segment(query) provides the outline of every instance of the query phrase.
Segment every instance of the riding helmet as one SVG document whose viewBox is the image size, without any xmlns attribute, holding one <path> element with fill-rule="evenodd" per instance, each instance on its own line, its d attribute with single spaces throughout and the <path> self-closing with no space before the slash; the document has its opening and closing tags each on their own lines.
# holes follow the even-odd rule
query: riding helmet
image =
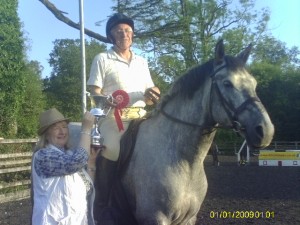
<svg viewBox="0 0 300 225">
<path fill-rule="evenodd" d="M 131 27 L 134 32 L 134 24 L 133 20 L 129 17 L 121 13 L 116 13 L 110 17 L 107 22 L 106 27 L 106 35 L 109 40 L 109 41 L 113 42 L 113 40 L 110 33 L 114 26 L 115 26 L 122 23 L 127 24 Z"/>
</svg>

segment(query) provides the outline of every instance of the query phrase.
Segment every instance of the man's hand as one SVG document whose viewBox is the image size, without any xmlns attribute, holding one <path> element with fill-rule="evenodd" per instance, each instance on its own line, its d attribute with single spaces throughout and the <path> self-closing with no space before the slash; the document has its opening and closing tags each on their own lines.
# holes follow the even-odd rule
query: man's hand
<svg viewBox="0 0 300 225">
<path fill-rule="evenodd" d="M 145 94 L 144 92 L 145 101 L 147 105 L 152 105 L 157 103 L 160 97 L 160 91 L 158 87 L 154 87 L 146 89 Z"/>
</svg>

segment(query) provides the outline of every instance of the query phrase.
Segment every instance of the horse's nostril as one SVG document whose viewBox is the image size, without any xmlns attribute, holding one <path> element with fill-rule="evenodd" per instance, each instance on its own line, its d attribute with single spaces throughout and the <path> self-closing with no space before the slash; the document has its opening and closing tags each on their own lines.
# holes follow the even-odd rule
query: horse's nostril
<svg viewBox="0 0 300 225">
<path fill-rule="evenodd" d="M 258 135 L 260 136 L 258 137 L 263 137 L 263 130 L 262 126 L 256 126 L 255 130 L 257 134 Z"/>
</svg>

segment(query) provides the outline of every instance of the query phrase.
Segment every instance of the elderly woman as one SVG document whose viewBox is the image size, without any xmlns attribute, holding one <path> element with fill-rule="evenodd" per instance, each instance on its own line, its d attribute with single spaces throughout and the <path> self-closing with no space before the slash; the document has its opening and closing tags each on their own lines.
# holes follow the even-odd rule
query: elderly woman
<svg viewBox="0 0 300 225">
<path fill-rule="evenodd" d="M 97 151 L 93 150 L 90 153 L 91 131 L 94 121 L 94 116 L 88 112 L 83 116 L 80 139 L 78 147 L 70 149 L 68 146 L 69 134 L 69 130 L 68 125 L 69 119 L 65 118 L 57 109 L 53 108 L 40 114 L 40 127 L 38 131 L 40 138 L 34 153 L 32 163 L 32 178 L 33 206 L 32 225 L 70 224 L 75 225 L 95 225 L 92 214 L 94 194 L 93 189 L 93 181 Z"/>
</svg>

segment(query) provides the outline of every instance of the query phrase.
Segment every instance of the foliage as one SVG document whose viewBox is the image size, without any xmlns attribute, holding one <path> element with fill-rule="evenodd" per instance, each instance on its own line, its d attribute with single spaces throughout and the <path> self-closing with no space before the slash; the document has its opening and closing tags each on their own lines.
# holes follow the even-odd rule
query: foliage
<svg viewBox="0 0 300 225">
<path fill-rule="evenodd" d="M 43 84 L 41 78 L 41 71 L 42 69 L 40 65 L 37 61 L 32 61 L 27 63 L 25 68 L 24 68 L 25 90 L 23 98 L 24 99 L 22 103 L 19 111 L 17 120 L 18 126 L 18 137 L 21 138 L 36 137 L 37 130 L 38 126 L 38 118 L 40 113 L 44 110 L 45 106 L 45 97 L 42 91 L 43 89 Z"/>
<path fill-rule="evenodd" d="M 290 49 L 287 48 L 285 43 L 275 39 L 274 37 L 270 36 L 264 36 L 261 40 L 256 43 L 255 49 L 253 52 L 252 57 L 255 62 L 266 63 L 273 65 L 279 66 L 281 70 L 283 70 L 288 69 L 292 67 L 296 67 L 300 68 L 300 61 L 299 56 L 300 52 L 299 49 L 295 46 Z"/>
<path fill-rule="evenodd" d="M 266 9 L 262 9 L 259 12 L 254 10 L 255 1 L 251 0 L 238 1 L 224 0 L 220 1 L 212 0 L 190 1 L 192 0 L 177 0 L 165 1 L 161 0 L 151 1 L 131 0 L 133 1 L 117 1 L 117 5 L 114 9 L 119 12 L 123 12 L 132 17 L 136 24 L 135 28 L 137 46 L 144 51 L 152 56 L 150 60 L 155 67 L 156 71 L 168 81 L 172 81 L 182 74 L 182 72 L 196 64 L 205 62 L 212 57 L 216 41 L 222 37 L 227 41 L 227 51 L 231 54 L 236 54 L 245 46 L 264 33 L 269 17 L 270 12 Z"/>
<path fill-rule="evenodd" d="M 47 108 L 55 107 L 67 117 L 71 118 L 72 121 L 81 121 L 82 110 L 81 109 L 82 90 L 81 55 L 80 40 L 63 39 L 54 41 L 54 48 L 50 54 L 50 58 L 49 62 L 53 69 L 51 76 L 44 79 L 44 90 L 47 100 Z M 89 69 L 91 66 L 92 61 L 95 55 L 105 50 L 104 46 L 93 40 L 86 43 L 85 50 L 86 48 L 86 62 L 87 74 L 89 74 Z"/>
<path fill-rule="evenodd" d="M 245 46 L 252 42 L 254 46 L 251 57 L 250 70 L 258 82 L 257 93 L 270 115 L 276 129 L 275 140 L 300 140 L 299 123 L 299 88 L 300 66 L 299 51 L 298 47 L 287 48 L 285 43 L 279 41 L 266 33 L 266 28 L 270 15 L 269 9 L 264 8 L 258 11 L 254 10 L 255 0 L 242 0 L 238 1 L 226 0 L 202 0 L 198 1 L 184 0 L 175 0 L 167 1 L 161 0 L 143 1 L 139 0 L 123 1 L 118 0 L 113 8 L 117 12 L 123 12 L 133 18 L 135 22 L 135 40 L 134 47 L 142 49 L 144 56 L 148 58 L 150 69 L 155 83 L 161 90 L 164 95 L 174 80 L 195 64 L 202 63 L 212 57 L 216 40 L 223 38 L 226 46 L 226 52 L 232 55 L 236 54 Z M 50 64 L 53 68 L 51 77 L 44 79 L 45 91 L 47 102 L 47 107 L 55 106 L 73 120 L 78 120 L 81 113 L 81 97 L 80 52 L 78 40 L 56 40 L 54 44 L 54 49 L 51 54 Z M 98 52 L 104 51 L 105 47 L 96 41 L 86 42 L 86 52 L 87 70 L 89 70 L 92 59 Z M 222 130 L 217 133 L 216 139 L 221 142 L 231 141 L 240 143 L 242 139 L 231 132 Z M 0 101 L 2 101 L 4 93 L 0 89 Z M 103 43 L 105 38 L 97 39 L 97 35 L 92 36 Z M 2 112 L 0 108 L 0 127 L 3 120 L 1 120 Z M 0 71 L 0 78 L 4 75 Z M 0 69 L 2 62 L 0 58 Z"/>
<path fill-rule="evenodd" d="M 300 69 L 291 69 L 284 71 L 278 66 L 272 64 L 262 63 L 256 63 L 251 66 L 251 71 L 256 77 L 260 84 L 257 89 L 257 92 L 265 106 L 275 126 L 275 135 L 274 140 L 296 141 L 300 139 L 300 105 L 299 101 L 300 91 Z"/>
<path fill-rule="evenodd" d="M 299 102 L 300 90 L 300 63 L 299 56 L 300 52 L 297 47 L 287 48 L 285 43 L 275 39 L 274 37 L 266 36 L 259 42 L 258 41 L 253 52 L 252 57 L 253 62 L 250 66 L 250 72 L 254 75 L 258 82 L 257 92 L 265 106 L 275 126 L 275 135 L 274 140 L 296 141 L 300 139 L 300 134 L 299 130 L 300 122 L 300 106 Z"/>
<path fill-rule="evenodd" d="M 1 2 L 0 13 L 0 106 L 1 104 L 0 113 L 0 136 L 11 137 L 17 133 L 17 126 L 16 121 L 20 107 L 23 101 L 24 90 L 24 76 L 23 71 L 25 62 L 23 52 L 24 48 L 22 35 L 20 27 L 20 22 L 17 13 L 17 0 L 4 0 Z"/>
</svg>

